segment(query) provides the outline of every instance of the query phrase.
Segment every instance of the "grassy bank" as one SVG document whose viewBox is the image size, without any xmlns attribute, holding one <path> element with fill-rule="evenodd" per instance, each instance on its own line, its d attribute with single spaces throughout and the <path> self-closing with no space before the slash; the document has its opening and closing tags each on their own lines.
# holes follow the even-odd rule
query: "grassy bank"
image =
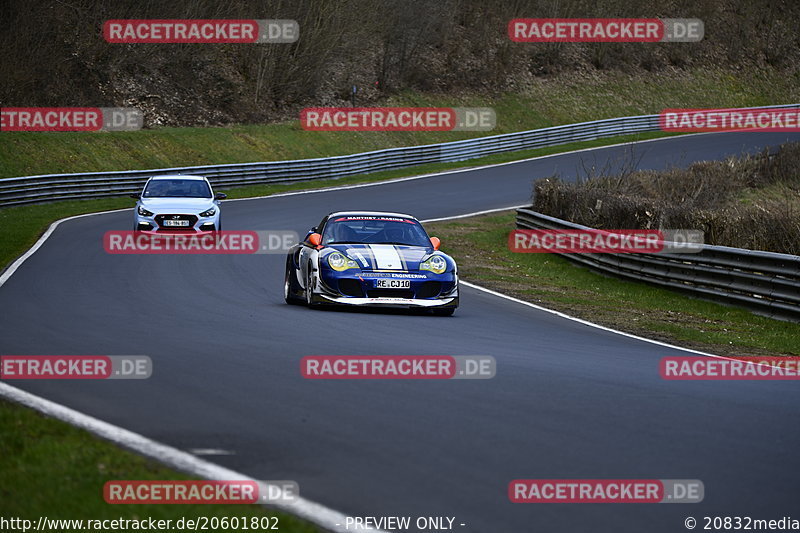
<svg viewBox="0 0 800 533">
<path fill-rule="evenodd" d="M 314 527 L 286 514 L 273 512 L 256 505 L 110 505 L 103 498 L 103 485 L 109 480 L 182 480 L 191 478 L 93 436 L 87 432 L 57 420 L 45 417 L 27 408 L 0 399 L 0 515 L 4 518 L 18 518 L 33 520 L 34 527 L 40 515 L 53 519 L 153 519 L 158 520 L 205 517 L 235 517 L 244 518 L 272 516 L 278 517 L 279 530 L 292 533 L 308 533 L 319 531 Z M 71 531 L 75 529 L 64 527 L 57 531 Z"/>
<path fill-rule="evenodd" d="M 223 189 L 231 199 L 268 195 L 297 190 L 302 190 L 380 181 L 395 178 L 480 165 L 499 163 L 540 156 L 578 149 L 602 146 L 610 144 L 662 137 L 662 133 L 655 132 L 643 134 L 623 136 L 599 140 L 568 144 L 559 146 L 494 155 L 463 162 L 429 164 L 410 168 L 354 176 L 338 179 L 285 184 L 258 185 L 231 189 Z M 131 208 L 134 204 L 133 200 L 125 196 L 121 198 L 114 198 L 56 202 L 37 205 L 22 206 L 0 209 L 0 271 L 31 246 L 52 222 L 64 217 L 113 209 Z"/>
<path fill-rule="evenodd" d="M 514 226 L 514 212 L 427 224 L 428 233 L 442 238 L 443 249 L 458 261 L 461 278 L 526 301 L 623 331 L 718 354 L 741 355 L 800 355 L 800 325 L 757 316 L 745 310 L 700 300 L 646 284 L 607 277 L 575 265 L 556 255 L 512 253 L 507 246 L 508 233 Z"/>
<path fill-rule="evenodd" d="M 132 132 L 100 133 L 52 133 L 0 132 L 0 178 L 38 174 L 141 169 L 325 157 L 395 147 L 452 141 L 478 136 L 504 133 L 620 116 L 657 113 L 666 107 L 721 107 L 752 106 L 800 101 L 800 79 L 786 76 L 774 71 L 735 72 L 698 70 L 632 76 L 614 73 L 546 78 L 526 85 L 525 92 L 488 97 L 484 95 L 441 96 L 408 92 L 391 97 L 383 106 L 457 106 L 494 107 L 498 125 L 492 132 L 311 132 L 302 130 L 297 121 L 279 124 L 233 126 L 226 128 L 165 128 Z"/>
</svg>

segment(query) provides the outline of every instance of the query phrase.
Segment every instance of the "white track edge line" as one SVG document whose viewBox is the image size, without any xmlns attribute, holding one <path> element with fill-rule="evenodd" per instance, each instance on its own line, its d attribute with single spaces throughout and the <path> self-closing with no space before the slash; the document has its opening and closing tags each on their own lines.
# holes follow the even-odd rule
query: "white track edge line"
<svg viewBox="0 0 800 533">
<path fill-rule="evenodd" d="M 698 132 L 634 141 L 630 141 L 567 151 L 504 162 L 447 170 L 425 174 L 390 179 L 373 182 L 326 188 L 321 188 L 275 194 L 271 195 L 232 199 L 227 201 L 243 201 L 295 195 L 319 193 L 323 192 L 384 185 L 413 180 L 422 179 L 452 174 L 469 172 L 502 166 L 510 165 L 571 154 L 629 145 L 641 144 L 702 135 L 717 134 L 726 132 Z M 470 159 L 457 161 L 451 163 L 463 162 L 468 163 Z M 590 142 L 597 139 L 576 142 Z M 490 154 L 482 157 L 489 157 L 496 154 Z M 402 167 L 411 169 L 414 167 Z"/>
<path fill-rule="evenodd" d="M 30 257 L 44 244 L 60 224 L 74 219 L 128 210 L 129 208 L 119 209 L 89 213 L 71 216 L 56 221 L 52 223 L 31 248 L 30 248 L 21 256 L 16 259 L 0 276 L 0 287 L 2 287 L 15 271 Z"/>
<path fill-rule="evenodd" d="M 543 159 L 582 152 L 635 144 L 639 144 L 669 140 L 700 135 L 707 135 L 721 132 L 701 132 L 697 133 L 686 134 L 624 142 L 594 147 L 585 148 L 506 162 L 445 171 L 366 183 L 287 192 L 269 195 L 226 200 L 222 203 L 250 200 L 263 199 L 346 190 L 366 187 L 386 185 L 400 182 L 434 177 L 444 175 L 467 172 Z M 0 288 L 10 277 L 34 252 L 38 250 L 60 224 L 75 219 L 90 216 L 126 211 L 133 208 L 123 208 L 76 215 L 57 220 L 51 224 L 45 232 L 27 252 L 15 260 L 0 276 Z M 471 215 L 467 214 L 460 217 L 466 217 Z"/>
<path fill-rule="evenodd" d="M 85 430 L 183 471 L 215 479 L 224 479 L 224 475 L 238 476 L 230 479 L 251 479 L 244 475 L 224 468 L 138 434 L 110 424 L 0 382 L 0 395 L 21 404 Z M 599 149 L 666 140 L 709 133 L 699 133 L 627 142 L 570 151 L 508 162 L 363 184 L 283 193 L 275 195 L 230 200 L 232 201 L 270 198 L 383 185 L 404 181 L 477 170 Z M 273 505 L 279 508 L 331 530 L 337 519 L 342 520 L 345 515 L 300 497 L 293 505 Z M 615 330 L 505 295 L 467 282 L 462 282 L 467 286 L 580 323 L 628 337 L 663 346 L 717 358 L 725 357 L 679 347 Z M 1 288 L 15 271 L 43 245 L 61 223 L 79 218 L 129 210 L 125 208 L 70 216 L 53 222 L 32 247 L 10 265 L 0 276 Z M 461 218 L 505 210 L 510 208 L 501 208 L 466 214 L 428 220 L 428 222 Z M 336 517 L 329 525 L 319 522 L 324 517 Z"/>
<path fill-rule="evenodd" d="M 529 206 L 529 204 L 521 204 L 523 205 L 518 205 L 484 210 L 465 214 L 424 220 L 420 221 L 422 224 L 465 218 L 498 212 L 513 210 Z"/>
<path fill-rule="evenodd" d="M 511 301 L 573 321 L 609 332 L 638 340 L 682 351 L 694 353 L 709 357 L 725 359 L 730 359 L 728 357 L 674 345 L 660 341 L 643 337 L 598 324 L 529 302 L 487 288 L 464 280 L 459 280 L 460 284 L 465 285 L 471 288 Z M 512 206 L 504 208 L 499 208 L 454 216 L 431 219 L 420 221 L 424 224 L 434 222 L 465 218 L 498 212 L 511 210 L 527 206 L 527 204 L 520 206 Z"/>
<path fill-rule="evenodd" d="M 171 468 L 206 479 L 215 480 L 259 481 L 250 477 L 199 458 L 189 453 L 158 442 L 128 430 L 119 427 L 9 385 L 0 381 L 0 396 L 86 431 L 120 446 L 155 460 Z M 278 509 L 308 521 L 329 531 L 337 531 L 335 524 L 344 524 L 346 515 L 298 496 L 294 502 L 275 501 L 263 507 Z"/>
<path fill-rule="evenodd" d="M 551 309 L 507 295 L 467 281 L 460 280 L 459 283 L 480 291 L 505 299 L 576 322 L 612 333 L 638 340 L 681 351 L 693 353 L 713 358 L 732 359 L 728 357 L 674 345 L 653 339 L 651 339 L 611 328 L 576 317 Z"/>
<path fill-rule="evenodd" d="M 675 345 L 625 332 L 601 325 L 551 309 L 540 306 L 475 284 L 460 280 L 459 283 L 480 291 L 527 306 L 576 322 L 612 333 L 645 342 L 654 344 L 668 348 L 686 352 L 693 353 L 711 358 L 743 362 L 747 364 L 768 366 L 769 362 L 749 361 L 734 357 L 718 355 Z"/>
</svg>

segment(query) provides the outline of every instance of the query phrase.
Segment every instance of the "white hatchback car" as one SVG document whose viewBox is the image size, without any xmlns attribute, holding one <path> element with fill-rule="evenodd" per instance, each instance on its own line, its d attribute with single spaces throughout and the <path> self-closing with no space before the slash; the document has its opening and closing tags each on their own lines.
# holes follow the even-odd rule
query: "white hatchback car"
<svg viewBox="0 0 800 533">
<path fill-rule="evenodd" d="M 220 201 L 228 197 L 223 193 L 214 194 L 211 185 L 205 177 L 188 175 L 166 175 L 152 177 L 147 181 L 141 194 L 131 194 L 131 197 L 138 200 L 134 210 L 134 231 L 172 232 L 177 231 L 194 232 L 221 231 Z"/>
</svg>

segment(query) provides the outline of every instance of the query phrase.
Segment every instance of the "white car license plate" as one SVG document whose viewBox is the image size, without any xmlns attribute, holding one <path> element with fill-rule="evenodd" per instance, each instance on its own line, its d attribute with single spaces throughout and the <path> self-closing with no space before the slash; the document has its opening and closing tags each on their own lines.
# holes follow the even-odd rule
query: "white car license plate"
<svg viewBox="0 0 800 533">
<path fill-rule="evenodd" d="M 163 224 L 165 225 L 163 226 L 178 227 L 185 227 L 189 226 L 189 221 L 187 220 L 164 220 Z"/>
<path fill-rule="evenodd" d="M 399 289 L 410 288 L 410 280 L 381 279 L 377 279 L 376 282 L 376 288 Z"/>
</svg>

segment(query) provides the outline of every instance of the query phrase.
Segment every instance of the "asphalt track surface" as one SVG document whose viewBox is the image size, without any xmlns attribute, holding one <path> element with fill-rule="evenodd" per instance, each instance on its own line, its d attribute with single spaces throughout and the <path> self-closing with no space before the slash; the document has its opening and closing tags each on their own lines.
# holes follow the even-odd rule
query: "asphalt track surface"
<svg viewBox="0 0 800 533">
<path fill-rule="evenodd" d="M 683 531 L 686 516 L 736 515 L 771 519 L 800 513 L 800 389 L 795 382 L 677 382 L 659 378 L 659 358 L 682 352 L 575 322 L 464 286 L 461 307 L 452 318 L 377 312 L 317 311 L 282 303 L 284 256 L 112 256 L 103 252 L 101 240 L 106 229 L 130 229 L 132 214 L 127 211 L 75 219 L 60 225 L 47 242 L 0 289 L 0 353 L 27 355 L 151 355 L 155 368 L 150 380 L 74 381 L 14 381 L 9 384 L 180 449 L 217 448 L 234 452 L 211 460 L 256 478 L 297 480 L 303 497 L 354 516 L 454 516 L 463 532 Z M 224 203 L 225 229 L 305 231 L 329 211 L 344 209 L 394 210 L 426 219 L 526 203 L 533 179 L 561 171 L 567 178 L 583 167 L 623 161 L 630 148 L 612 147 L 377 186 Z M 506 494 L 509 481 L 518 478 L 702 479 L 706 498 L 701 504 L 511 504 Z M 303 355 L 494 355 L 498 374 L 491 380 L 377 381 L 303 380 L 298 367 Z M 738 133 L 680 137 L 638 144 L 633 157 L 640 168 L 658 168 L 723 157 L 800 138 L 800 134 Z"/>
</svg>

